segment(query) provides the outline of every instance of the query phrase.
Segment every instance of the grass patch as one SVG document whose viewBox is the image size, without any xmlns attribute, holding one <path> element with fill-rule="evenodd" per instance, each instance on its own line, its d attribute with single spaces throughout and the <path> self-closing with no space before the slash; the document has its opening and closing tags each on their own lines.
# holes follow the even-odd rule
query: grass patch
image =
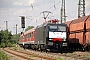
<svg viewBox="0 0 90 60">
<path fill-rule="evenodd" d="M 36 56 L 37 55 L 33 54 L 30 56 L 28 57 L 32 58 Z"/>
<path fill-rule="evenodd" d="M 0 60 L 10 60 L 7 54 L 6 54 L 2 51 L 0 51 Z"/>
<path fill-rule="evenodd" d="M 12 48 L 15 50 L 17 50 L 17 47 Z"/>
<path fill-rule="evenodd" d="M 67 53 L 66 56 L 72 56 L 72 53 Z"/>
<path fill-rule="evenodd" d="M 66 56 L 71 56 L 77 53 L 74 52 L 72 53 L 67 53 Z"/>
<path fill-rule="evenodd" d="M 58 56 L 56 60 L 65 60 L 63 58 L 59 57 Z"/>
<path fill-rule="evenodd" d="M 46 52 L 42 52 L 45 54 L 46 54 Z"/>
<path fill-rule="evenodd" d="M 90 55 L 89 55 L 85 56 L 85 57 L 90 59 Z"/>
<path fill-rule="evenodd" d="M 36 57 L 32 55 L 33 56 L 28 56 L 31 58 Z"/>
<path fill-rule="evenodd" d="M 16 44 L 14 44 L 13 49 L 14 50 L 20 50 L 20 47 Z"/>
<path fill-rule="evenodd" d="M 33 54 L 29 56 L 31 58 L 36 57 L 36 56 L 33 52 Z"/>
</svg>

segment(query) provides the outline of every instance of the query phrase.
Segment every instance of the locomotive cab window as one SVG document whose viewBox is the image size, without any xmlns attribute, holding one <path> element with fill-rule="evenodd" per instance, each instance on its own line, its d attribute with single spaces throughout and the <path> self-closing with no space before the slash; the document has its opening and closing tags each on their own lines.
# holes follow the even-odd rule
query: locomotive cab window
<svg viewBox="0 0 90 60">
<path fill-rule="evenodd" d="M 48 26 L 49 30 L 50 31 L 54 31 L 52 32 L 57 31 L 65 32 L 66 30 L 66 26 L 62 25 L 50 25 Z"/>
<path fill-rule="evenodd" d="M 58 31 L 66 31 L 66 26 L 58 26 Z"/>
<path fill-rule="evenodd" d="M 50 25 L 49 27 L 49 31 L 57 31 L 57 26 L 53 25 L 55 26 L 51 25 L 53 26 Z"/>
</svg>

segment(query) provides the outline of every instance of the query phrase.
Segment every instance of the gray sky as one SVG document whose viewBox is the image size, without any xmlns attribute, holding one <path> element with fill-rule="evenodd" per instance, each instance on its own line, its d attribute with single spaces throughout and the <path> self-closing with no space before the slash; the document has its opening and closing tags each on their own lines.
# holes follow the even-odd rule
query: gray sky
<svg viewBox="0 0 90 60">
<path fill-rule="evenodd" d="M 44 21 L 43 17 L 42 19 L 43 15 L 39 13 L 43 12 L 41 11 L 49 11 L 53 13 L 54 14 L 50 14 L 49 16 L 50 17 L 46 19 L 48 20 L 53 19 L 59 19 L 60 21 L 60 14 L 61 0 L 0 0 L 0 30 L 5 30 L 5 28 L 6 26 L 4 21 L 8 21 L 8 28 L 10 32 L 11 30 L 14 35 L 15 33 L 15 28 L 12 27 L 15 27 L 16 23 L 18 26 L 18 32 L 19 34 L 22 30 L 21 25 L 21 21 L 19 16 L 23 16 L 27 17 L 26 20 L 26 27 L 25 25 L 26 29 L 28 26 L 33 26 L 37 27 L 35 26 L 42 24 Z M 78 0 L 66 0 L 66 11 L 67 21 L 69 21 L 77 18 L 77 14 L 78 10 L 77 12 L 78 8 L 77 10 L 78 6 Z M 86 3 L 85 7 L 86 5 L 86 15 L 89 15 L 90 13 L 90 0 L 86 0 L 85 4 Z M 54 6 L 55 4 L 55 8 Z M 37 23 L 36 21 L 37 19 Z M 52 17 L 53 16 L 55 17 Z"/>
</svg>

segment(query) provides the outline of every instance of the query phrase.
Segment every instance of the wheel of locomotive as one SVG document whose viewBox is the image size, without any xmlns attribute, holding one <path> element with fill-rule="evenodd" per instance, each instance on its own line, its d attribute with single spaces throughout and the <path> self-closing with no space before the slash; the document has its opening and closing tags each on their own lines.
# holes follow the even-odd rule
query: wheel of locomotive
<svg viewBox="0 0 90 60">
<path fill-rule="evenodd" d="M 31 49 L 31 44 L 29 44 L 29 49 Z"/>
<path fill-rule="evenodd" d="M 58 53 L 59 51 L 59 46 L 56 46 L 56 49 Z"/>
<path fill-rule="evenodd" d="M 60 50 L 61 55 L 63 52 L 63 47 L 61 45 Z"/>
<path fill-rule="evenodd" d="M 34 45 L 34 49 L 36 52 L 36 45 Z"/>
<path fill-rule="evenodd" d="M 82 52 L 85 52 L 86 48 L 82 47 Z"/>
<path fill-rule="evenodd" d="M 42 45 L 40 45 L 40 50 L 42 53 Z"/>
<path fill-rule="evenodd" d="M 40 50 L 40 43 L 38 46 L 38 50 Z"/>
<path fill-rule="evenodd" d="M 37 43 L 36 48 L 37 51 L 39 49 L 39 45 Z"/>
<path fill-rule="evenodd" d="M 36 44 L 35 47 L 36 50 L 39 50 L 40 46 L 39 48 L 39 44 Z"/>
<path fill-rule="evenodd" d="M 45 45 L 45 51 L 47 54 L 47 45 Z"/>
<path fill-rule="evenodd" d="M 24 44 L 23 47 L 25 49 L 26 49 Z"/>
<path fill-rule="evenodd" d="M 58 51 L 56 52 L 60 52 L 62 55 L 63 51 L 62 53 L 63 48 L 62 44 L 58 44 Z"/>
<path fill-rule="evenodd" d="M 88 51 L 90 51 L 90 46 L 89 46 L 85 49 Z"/>
<path fill-rule="evenodd" d="M 34 51 L 35 48 L 35 45 L 33 44 L 32 43 L 31 47 Z"/>
<path fill-rule="evenodd" d="M 88 48 L 88 51 L 90 51 L 90 45 Z"/>
</svg>

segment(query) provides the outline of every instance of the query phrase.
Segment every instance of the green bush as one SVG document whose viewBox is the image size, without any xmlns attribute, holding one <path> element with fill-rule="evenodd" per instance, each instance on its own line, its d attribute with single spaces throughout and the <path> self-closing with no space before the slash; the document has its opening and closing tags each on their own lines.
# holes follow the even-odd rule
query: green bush
<svg viewBox="0 0 90 60">
<path fill-rule="evenodd" d="M 1 43 L 0 47 L 3 48 L 5 48 L 6 44 L 5 43 Z"/>
<path fill-rule="evenodd" d="M 9 42 L 8 41 L 7 47 L 11 47 L 13 45 Z"/>
<path fill-rule="evenodd" d="M 8 56 L 7 57 L 7 53 L 6 55 L 3 51 L 0 51 L 0 60 L 10 60 Z"/>
<path fill-rule="evenodd" d="M 15 47 L 16 45 L 17 44 L 13 44 L 9 42 L 7 44 L 3 42 L 2 42 L 0 46 L 0 48 L 11 47 Z"/>
<path fill-rule="evenodd" d="M 11 47 L 16 47 L 16 44 L 12 44 Z"/>
<path fill-rule="evenodd" d="M 15 50 L 17 50 L 17 47 L 12 48 Z"/>
<path fill-rule="evenodd" d="M 0 47 L 1 49 L 1 44 Z"/>
</svg>

